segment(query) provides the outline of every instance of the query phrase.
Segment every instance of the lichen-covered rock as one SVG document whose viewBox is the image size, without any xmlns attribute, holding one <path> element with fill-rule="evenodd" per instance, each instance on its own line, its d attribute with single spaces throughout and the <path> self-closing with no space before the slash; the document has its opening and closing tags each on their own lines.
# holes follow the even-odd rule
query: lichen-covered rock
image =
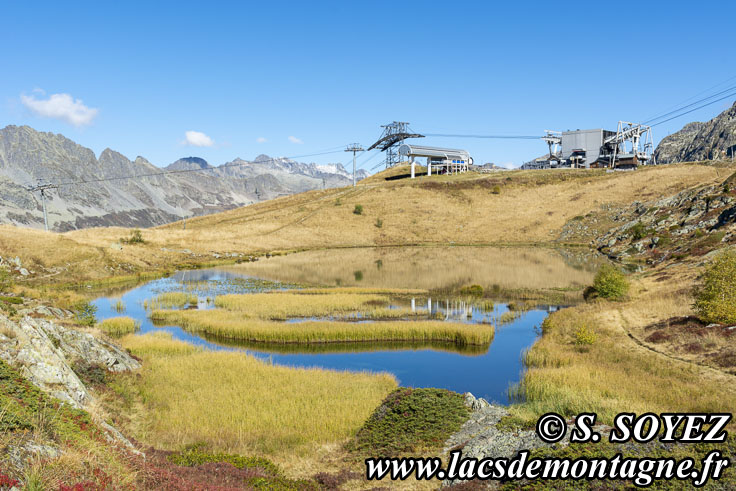
<svg viewBox="0 0 736 491">
<path fill-rule="evenodd" d="M 507 409 L 501 406 L 492 405 L 480 397 L 476 399 L 471 393 L 465 393 L 465 402 L 467 406 L 473 408 L 473 412 L 468 420 L 457 433 L 453 434 L 445 443 L 444 453 L 460 447 L 463 458 L 474 458 L 478 459 L 503 457 L 510 458 L 514 456 L 521 450 L 531 450 L 544 446 L 551 446 L 539 438 L 533 430 L 513 430 L 499 429 L 498 424 L 504 416 L 508 415 Z M 443 486 L 451 486 L 463 482 L 459 480 L 444 480 Z M 564 440 L 554 445 L 565 445 Z"/>
<path fill-rule="evenodd" d="M 108 342 L 96 338 L 92 335 L 63 327 L 51 322 L 27 316 L 15 323 L 0 313 L 0 331 L 4 333 L 0 338 L 0 358 L 19 369 L 24 376 L 41 389 L 76 408 L 84 408 L 92 402 L 92 396 L 71 367 L 72 363 L 78 359 L 90 364 L 97 364 L 107 367 L 109 371 L 119 372 L 141 368 L 140 364 L 124 351 Z"/>
</svg>

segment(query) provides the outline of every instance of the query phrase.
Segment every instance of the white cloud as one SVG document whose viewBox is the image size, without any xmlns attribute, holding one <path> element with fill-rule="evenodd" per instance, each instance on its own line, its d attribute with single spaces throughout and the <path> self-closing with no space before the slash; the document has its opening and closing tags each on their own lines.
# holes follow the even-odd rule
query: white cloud
<svg viewBox="0 0 736 491">
<path fill-rule="evenodd" d="M 33 112 L 39 116 L 63 120 L 75 126 L 80 126 L 89 125 L 98 114 L 99 110 L 95 108 L 86 107 L 81 99 L 73 99 L 71 94 L 51 94 L 47 99 L 37 98 L 34 96 L 21 95 L 20 98 L 22 103 Z M 34 89 L 33 93 L 43 94 L 43 91 L 39 89 Z"/>
<path fill-rule="evenodd" d="M 288 139 L 291 142 L 297 144 L 303 144 L 304 142 L 300 139 L 294 136 L 289 136 Z"/>
<path fill-rule="evenodd" d="M 185 134 L 186 139 L 183 143 L 187 145 L 195 146 L 200 147 L 210 147 L 214 145 L 214 141 L 207 135 L 201 132 L 195 131 L 186 131 Z"/>
<path fill-rule="evenodd" d="M 267 139 L 264 137 L 259 137 L 256 139 L 257 143 L 263 143 L 267 142 Z"/>
</svg>

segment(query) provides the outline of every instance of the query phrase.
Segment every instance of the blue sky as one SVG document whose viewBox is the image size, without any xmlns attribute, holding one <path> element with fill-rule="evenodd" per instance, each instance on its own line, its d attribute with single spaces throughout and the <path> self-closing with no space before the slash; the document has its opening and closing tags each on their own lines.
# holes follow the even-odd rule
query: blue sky
<svg viewBox="0 0 736 491">
<path fill-rule="evenodd" d="M 99 153 L 107 146 L 131 158 L 141 155 L 160 167 L 192 154 L 217 165 L 238 157 L 250 159 L 259 154 L 290 156 L 312 153 L 353 142 L 368 145 L 380 136 L 380 125 L 394 120 L 409 121 L 415 131 L 433 133 L 541 135 L 545 129 L 614 128 L 618 120 L 642 121 L 736 74 L 733 53 L 736 42 L 736 2 L 639 2 L 634 7 L 602 2 L 348 2 L 4 2 L 2 6 L 0 98 L 0 126 L 27 124 L 39 130 L 60 133 Z M 542 141 L 426 138 L 423 143 L 470 149 L 476 161 L 518 165 L 547 151 Z M 654 128 L 655 141 L 690 121 L 710 119 L 734 101 L 726 100 Z M 349 160 L 346 153 L 302 159 L 322 163 Z M 369 169 L 382 159 L 377 156 L 364 166 Z"/>
</svg>

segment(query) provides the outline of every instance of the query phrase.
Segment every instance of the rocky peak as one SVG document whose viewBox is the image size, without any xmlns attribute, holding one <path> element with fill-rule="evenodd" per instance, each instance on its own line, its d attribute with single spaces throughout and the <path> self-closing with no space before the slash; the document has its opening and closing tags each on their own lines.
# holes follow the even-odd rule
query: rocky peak
<svg viewBox="0 0 736 491">
<path fill-rule="evenodd" d="M 201 158 L 191 156 L 189 157 L 182 158 L 167 166 L 165 170 L 185 170 L 206 169 L 211 168 L 207 161 Z"/>
<path fill-rule="evenodd" d="M 734 105 L 708 122 L 695 122 L 685 125 L 681 130 L 662 139 L 655 151 L 655 156 L 658 164 L 694 161 L 713 160 L 731 157 L 732 152 L 736 152 L 736 102 Z"/>
</svg>

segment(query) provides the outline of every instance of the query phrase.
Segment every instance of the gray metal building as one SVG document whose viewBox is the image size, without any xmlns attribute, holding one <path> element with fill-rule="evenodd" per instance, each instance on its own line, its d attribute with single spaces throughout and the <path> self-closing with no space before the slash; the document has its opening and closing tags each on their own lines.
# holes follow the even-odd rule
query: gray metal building
<svg viewBox="0 0 736 491">
<path fill-rule="evenodd" d="M 561 141 L 561 154 L 560 156 L 563 161 L 569 161 L 571 167 L 578 167 L 589 168 L 592 166 L 596 166 L 600 157 L 609 155 L 611 149 L 604 148 L 606 139 L 616 135 L 616 132 L 600 129 L 589 129 L 585 130 L 566 131 L 562 132 Z"/>
</svg>

